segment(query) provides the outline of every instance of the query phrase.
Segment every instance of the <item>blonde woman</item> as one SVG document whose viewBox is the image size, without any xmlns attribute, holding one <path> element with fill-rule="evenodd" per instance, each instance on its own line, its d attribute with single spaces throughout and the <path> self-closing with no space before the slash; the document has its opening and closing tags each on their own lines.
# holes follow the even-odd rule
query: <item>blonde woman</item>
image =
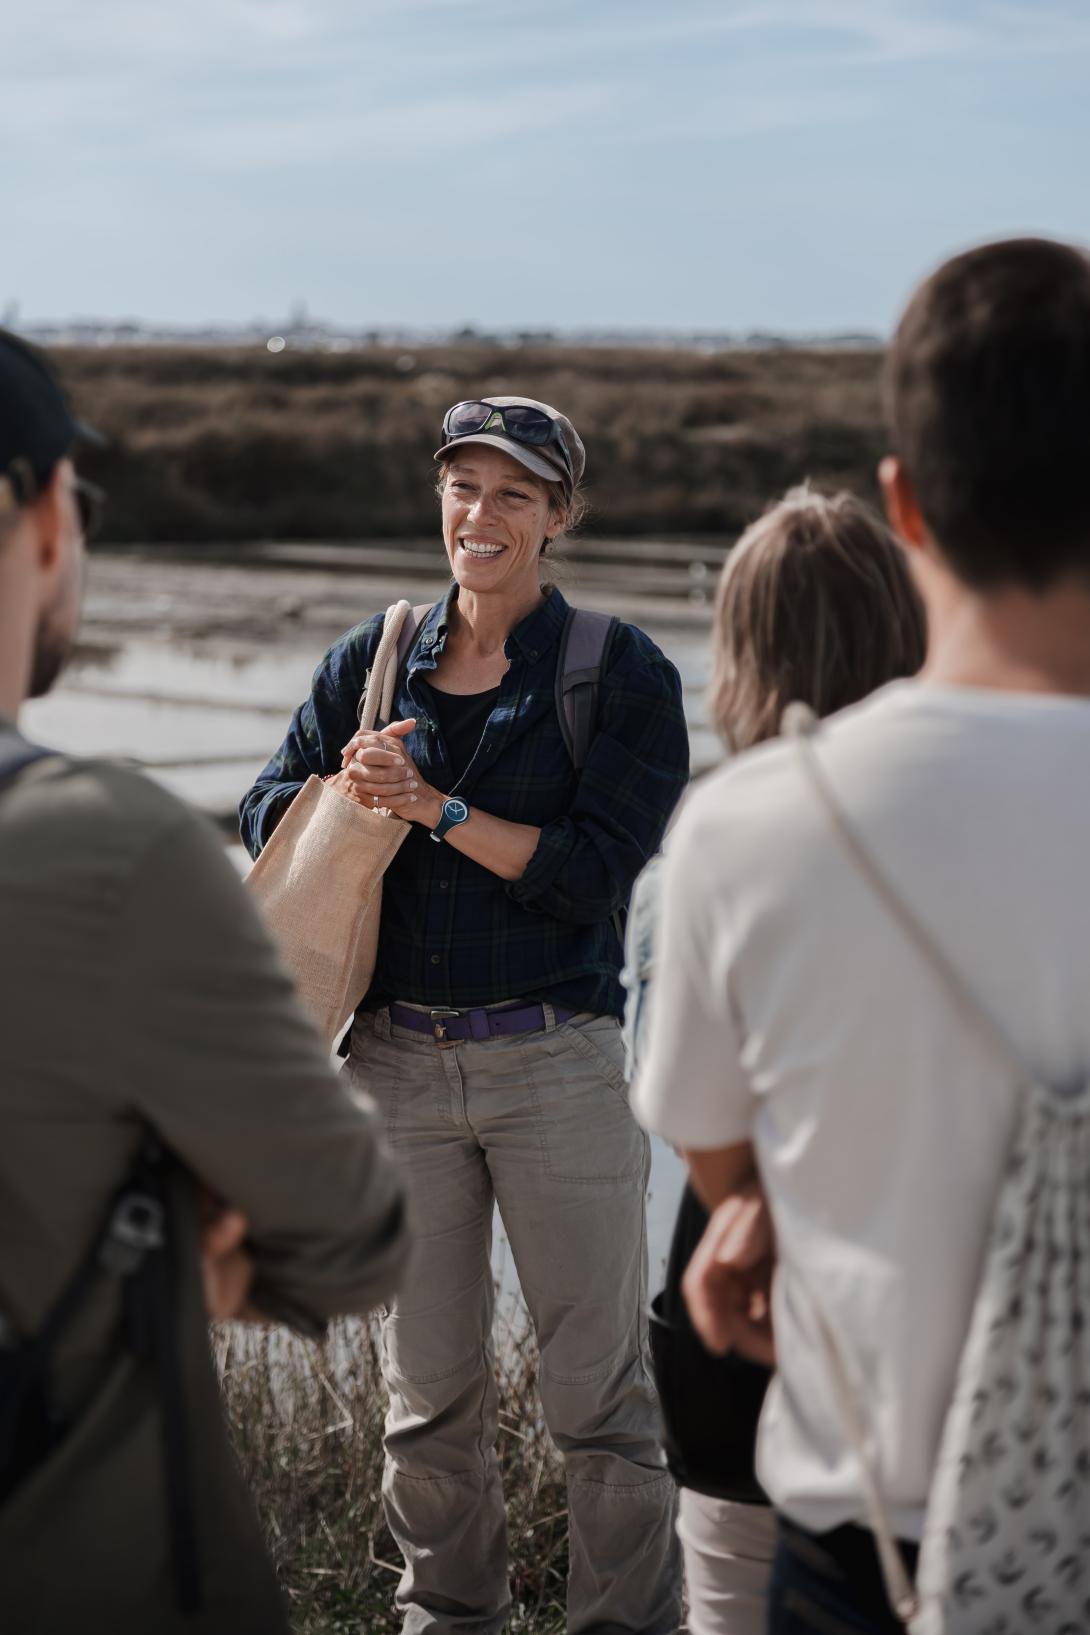
<svg viewBox="0 0 1090 1635">
<path fill-rule="evenodd" d="M 745 532 L 726 563 L 717 595 L 710 714 L 727 749 L 735 755 L 775 736 L 786 704 L 800 700 L 825 717 L 892 680 L 914 674 L 924 659 L 924 619 L 902 550 L 879 518 L 850 493 L 828 497 L 802 486 L 790 492 Z M 670 1465 L 681 1488 L 679 1524 L 686 1566 L 690 1635 L 764 1635 L 774 1542 L 776 1521 L 753 1470 L 757 1420 L 771 1371 L 735 1353 L 713 1359 L 695 1337 L 680 1297 L 680 1278 L 707 1224 L 707 1212 L 689 1187 L 679 1209 L 664 1292 L 654 1303 L 653 1337 Z M 637 884 L 628 933 L 629 1043 L 637 1059 L 647 1054 L 645 998 L 650 986 L 660 872 L 654 863 Z"/>
</svg>

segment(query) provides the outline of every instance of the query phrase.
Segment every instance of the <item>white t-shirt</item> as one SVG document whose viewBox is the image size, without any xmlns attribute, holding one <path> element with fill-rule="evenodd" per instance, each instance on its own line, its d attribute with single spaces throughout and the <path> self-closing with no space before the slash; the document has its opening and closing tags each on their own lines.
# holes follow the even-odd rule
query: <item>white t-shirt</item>
<svg viewBox="0 0 1090 1635">
<path fill-rule="evenodd" d="M 765 745 L 710 776 L 692 795 L 668 847 L 648 1046 L 633 1101 L 644 1124 L 677 1145 L 703 1149 L 752 1140 L 775 1220 L 781 1261 L 772 1299 L 780 1369 L 761 1426 L 758 1470 L 773 1500 L 791 1518 L 815 1531 L 866 1518 L 856 1464 L 836 1403 L 811 1304 L 818 1299 L 861 1386 L 876 1444 L 881 1485 L 898 1534 L 915 1538 L 977 1283 L 978 1266 L 1016 1110 L 1016 1089 L 954 1009 L 939 980 L 846 857 L 803 778 L 793 745 Z M 1074 1088 L 1090 1071 L 1090 702 L 899 682 L 835 718 L 816 738 L 817 752 L 840 802 L 879 863 L 1027 1061 L 1057 1090 Z"/>
</svg>

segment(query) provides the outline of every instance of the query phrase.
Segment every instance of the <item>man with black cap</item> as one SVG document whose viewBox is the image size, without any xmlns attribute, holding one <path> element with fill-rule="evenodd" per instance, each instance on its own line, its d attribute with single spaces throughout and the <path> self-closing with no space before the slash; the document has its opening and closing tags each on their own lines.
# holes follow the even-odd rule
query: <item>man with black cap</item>
<svg viewBox="0 0 1090 1635">
<path fill-rule="evenodd" d="M 375 1135 L 371 1108 L 341 1089 L 213 830 L 166 793 L 129 769 L 40 751 L 17 732 L 19 707 L 53 682 L 76 635 L 90 490 L 76 474 L 71 450 L 83 435 L 45 363 L 19 340 L 0 331 L 0 1203 L 0 1627 L 9 1630 L 268 1635 L 288 1628 L 254 1511 L 231 1455 L 208 1346 L 206 1315 L 266 1317 L 318 1336 L 331 1315 L 366 1311 L 394 1288 L 407 1251 L 401 1179 Z"/>
</svg>

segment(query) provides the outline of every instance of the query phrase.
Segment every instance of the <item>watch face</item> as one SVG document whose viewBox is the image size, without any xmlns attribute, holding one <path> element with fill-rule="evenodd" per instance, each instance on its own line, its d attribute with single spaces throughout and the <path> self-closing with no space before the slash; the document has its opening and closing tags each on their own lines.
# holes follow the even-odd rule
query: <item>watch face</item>
<svg viewBox="0 0 1090 1635">
<path fill-rule="evenodd" d="M 460 799 L 452 798 L 444 802 L 443 813 L 449 822 L 455 824 L 461 823 L 467 820 L 469 813 L 468 805 Z"/>
</svg>

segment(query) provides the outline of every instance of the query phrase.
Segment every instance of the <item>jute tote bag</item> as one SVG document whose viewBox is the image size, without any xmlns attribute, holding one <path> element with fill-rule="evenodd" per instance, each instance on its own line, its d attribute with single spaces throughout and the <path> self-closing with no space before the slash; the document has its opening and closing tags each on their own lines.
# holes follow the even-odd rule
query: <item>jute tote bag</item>
<svg viewBox="0 0 1090 1635">
<path fill-rule="evenodd" d="M 291 803 L 246 878 L 301 997 L 330 1050 L 370 983 L 377 953 L 382 877 L 409 831 L 408 823 L 383 809 L 373 810 L 347 798 L 313 774 Z M 411 604 L 402 600 L 388 609 L 378 649 L 359 706 L 360 727 L 368 730 L 389 719 L 398 667 L 398 640 Z"/>
</svg>

